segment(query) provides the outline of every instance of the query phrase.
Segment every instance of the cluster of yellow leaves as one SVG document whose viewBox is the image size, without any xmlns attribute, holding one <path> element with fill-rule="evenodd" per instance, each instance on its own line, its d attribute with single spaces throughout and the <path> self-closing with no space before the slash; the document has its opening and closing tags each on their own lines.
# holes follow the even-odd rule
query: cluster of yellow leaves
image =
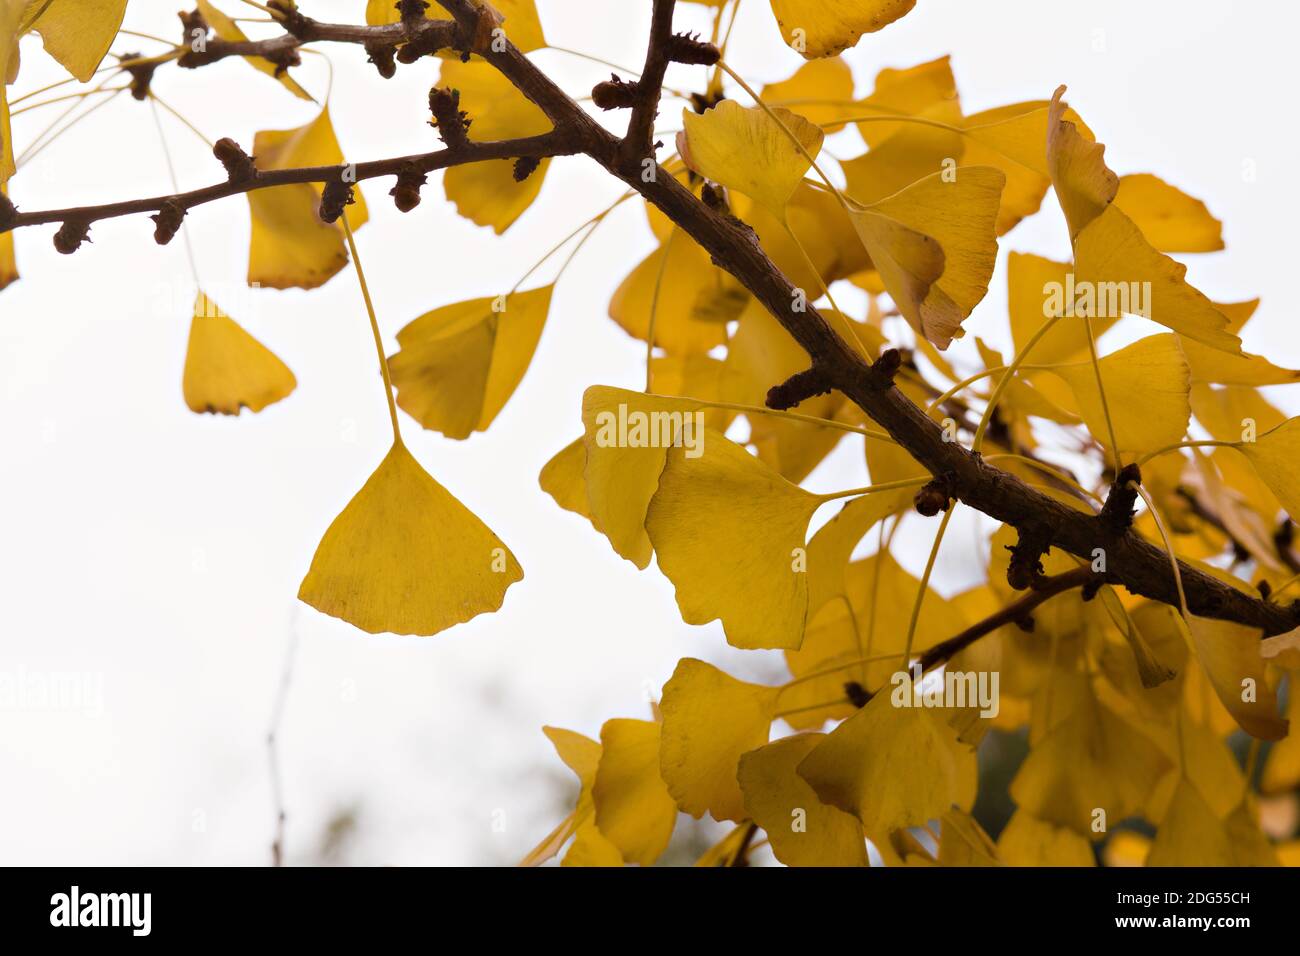
<svg viewBox="0 0 1300 956">
<path fill-rule="evenodd" d="M 713 267 L 704 252 L 650 209 L 657 247 L 620 286 L 609 311 L 626 331 L 658 348 L 647 393 L 595 386 L 583 398 L 584 433 L 543 468 L 541 487 L 607 537 L 616 552 L 644 569 L 653 557 L 673 585 L 685 623 L 719 622 L 735 647 L 784 649 L 792 680 L 778 687 L 747 683 L 693 658 L 680 661 L 653 719 L 639 724 L 636 769 L 596 794 L 598 829 L 601 800 L 642 809 L 636 854 L 621 862 L 653 862 L 666 844 L 675 811 L 736 824 L 698 865 L 729 865 L 747 844 L 747 827 L 763 830 L 777 859 L 790 865 L 866 865 L 867 839 L 887 865 L 1114 865 L 1131 858 L 1154 864 L 1276 864 L 1279 854 L 1261 830 L 1253 797 L 1225 738 L 1236 730 L 1280 743 L 1268 765 L 1283 782 L 1300 776 L 1278 695 L 1297 642 L 1274 638 L 1278 664 L 1262 657 L 1258 631 L 1156 605 L 1106 585 L 1088 601 L 1072 590 L 1034 610 L 1032 633 L 1007 624 L 955 655 L 948 669 L 1002 676 L 999 712 L 896 706 L 888 693 L 909 641 L 914 657 L 1016 598 L 1004 582 L 1015 531 L 1003 527 L 991 538 L 988 583 L 947 599 L 929 589 L 910 618 L 920 583 L 883 548 L 864 560 L 852 556 L 872 528 L 901 520 L 912 499 L 908 486 L 853 497 L 809 539 L 814 512 L 830 499 L 798 486 L 844 435 L 844 429 L 753 412 L 770 386 L 807 366 L 773 317 Z M 1012 252 L 1008 271 L 1011 338 L 1018 356 L 1038 336 L 1025 365 L 1008 379 L 1008 360 L 982 340 L 976 343 L 988 389 L 999 388 L 1001 432 L 991 440 L 1015 453 L 1032 453 L 1037 419 L 1085 430 L 1126 461 L 1179 444 L 1197 424 L 1229 448 L 1155 457 L 1143 466 L 1146 486 L 1170 521 L 1178 555 L 1244 590 L 1251 585 L 1200 561 L 1242 541 L 1275 587 L 1286 578 L 1270 539 L 1279 510 L 1300 514 L 1300 430 L 1260 398 L 1254 387 L 1297 381 L 1297 373 L 1242 351 L 1239 334 L 1259 303 L 1214 304 L 1186 281 L 1186 267 L 1166 255 L 1222 250 L 1222 227 L 1202 203 L 1152 174 L 1115 175 L 1090 129 L 1056 96 L 963 116 L 947 58 L 878 75 L 874 92 L 860 99 L 844 62 L 819 58 L 763 92 L 763 106 L 727 101 L 684 117 L 673 174 L 695 189 L 702 178 L 727 188 L 731 211 L 752 226 L 769 255 L 814 299 L 833 281 L 849 279 L 872 296 L 866 323 L 823 309 L 871 357 L 885 345 L 877 298 L 887 294 L 931 366 L 954 383 L 962 379 L 941 355 L 987 290 L 999 237 L 1038 209 L 1049 187 L 1056 192 L 1074 248 L 1073 264 Z M 987 729 L 1027 730 L 1031 748 L 1010 787 L 1018 809 L 995 843 L 969 815 L 976 791 L 976 746 Z M 837 192 L 815 168 L 825 136 L 856 123 L 869 151 L 842 164 L 847 187 Z M 922 482 L 928 475 L 900 448 L 868 436 L 865 454 L 873 482 Z M 1093 342 L 1126 314 L 1142 314 L 1167 328 L 1093 359 Z M 874 425 L 835 393 L 808 400 L 797 412 L 850 429 Z M 1097 306 L 1089 323 L 1055 315 L 1087 314 L 1081 289 L 1138 286 L 1148 296 L 1113 311 Z M 1015 461 L 1006 466 L 1076 509 L 1094 510 L 1086 492 L 1044 483 L 1045 471 Z M 1139 816 L 1157 827 L 1153 845 L 1115 824 Z M 898 386 L 924 406 L 936 392 L 905 375 Z M 1069 572 L 1078 562 L 1054 551 L 1043 558 L 1047 574 Z M 621 847 L 635 844 L 627 818 L 611 811 Z M 750 425 L 743 444 L 728 438 L 737 415 Z M 1164 542 L 1146 513 L 1137 526 L 1158 545 Z M 799 732 L 771 741 L 778 718 Z M 1188 509 L 1191 500 L 1209 504 L 1211 518 Z M 916 834 L 927 826 L 937 841 L 932 850 Z M 651 422 L 638 438 L 628 421 Z"/>
</svg>

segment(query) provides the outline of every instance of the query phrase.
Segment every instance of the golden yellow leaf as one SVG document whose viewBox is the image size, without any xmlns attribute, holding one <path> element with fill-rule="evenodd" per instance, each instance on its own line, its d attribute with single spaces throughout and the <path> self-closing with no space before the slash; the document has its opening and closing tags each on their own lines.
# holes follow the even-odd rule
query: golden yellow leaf
<svg viewBox="0 0 1300 956">
<path fill-rule="evenodd" d="M 1224 248 L 1221 232 L 1222 223 L 1211 215 L 1203 202 L 1194 198 L 1151 174 L 1129 174 L 1120 178 L 1118 191 L 1113 200 L 1135 223 L 1149 242 L 1161 252 L 1195 253 L 1216 251 Z"/>
<path fill-rule="evenodd" d="M 1019 808 L 1040 820 L 1067 828 L 1088 838 L 1094 838 L 1095 811 L 1104 811 L 1107 826 L 1140 811 L 1170 764 L 1160 749 L 1136 728 L 1093 697 L 1091 693 L 1084 693 L 1076 706 L 1033 745 L 1008 789 Z"/>
<path fill-rule="evenodd" d="M 107 53 L 121 25 L 128 0 L 78 0 L 74 3 L 61 0 L 46 4 L 44 0 L 28 0 L 22 23 L 32 23 L 31 30 L 41 35 L 45 50 L 81 82 L 89 81 Z"/>
<path fill-rule="evenodd" d="M 766 833 L 776 859 L 788 866 L 841 866 L 860 867 L 868 865 L 862 825 L 855 817 L 821 801 L 796 769 L 810 751 L 826 738 L 821 734 L 801 734 L 776 741 L 744 754 L 740 759 L 738 777 L 746 812 Z"/>
<path fill-rule="evenodd" d="M 753 299 L 741 316 L 738 326 L 728 345 L 726 360 L 726 399 L 730 402 L 764 407 L 767 393 L 773 384 L 784 381 L 808 366 L 807 355 L 762 303 Z M 747 416 L 750 427 L 749 441 L 756 449 L 760 458 L 788 480 L 800 483 L 847 434 L 842 430 L 776 416 L 755 413 Z M 839 391 L 803 400 L 794 410 L 798 414 L 832 420 L 845 399 Z"/>
<path fill-rule="evenodd" d="M 493 298 L 481 298 L 442 307 L 414 320 L 397 333 L 400 350 L 388 359 L 398 404 L 425 427 L 455 439 L 466 439 L 473 431 L 486 431 L 516 389 L 529 366 L 548 314 L 553 285 Z"/>
<path fill-rule="evenodd" d="M 254 413 L 288 396 L 296 386 L 296 380 L 290 369 L 276 356 L 226 314 L 200 290 L 195 301 L 182 382 L 185 402 L 192 411 L 238 415 L 245 406 Z"/>
<path fill-rule="evenodd" d="M 746 817 L 743 796 L 737 781 L 737 766 L 742 754 L 766 744 L 780 688 L 745 683 L 702 661 L 684 657 L 664 688 L 660 709 L 662 716 L 660 774 L 680 809 L 699 819 L 706 811 L 716 820 L 742 821 Z"/>
<path fill-rule="evenodd" d="M 1057 299 L 1063 300 L 1072 266 L 1030 254 L 1011 252 L 1008 258 L 1008 304 L 1013 342 L 1017 353 L 1056 311 Z M 1087 325 L 1082 321 L 1067 318 L 1056 322 L 1035 345 L 1029 355 L 1028 362 L 1035 365 L 1058 364 L 1087 358 L 1089 354 Z M 1121 317 L 1117 314 L 1093 317 L 1091 323 L 1094 336 L 1099 337 Z"/>
<path fill-rule="evenodd" d="M 809 619 L 815 621 L 817 613 L 825 604 L 837 597 L 849 598 L 846 575 L 852 552 L 868 531 L 888 515 L 905 510 L 911 503 L 913 492 L 908 488 L 892 492 L 878 492 L 850 500 L 824 525 L 814 534 L 808 546 Z"/>
<path fill-rule="evenodd" d="M 486 62 L 453 60 L 441 63 L 439 86 L 460 92 L 460 109 L 468 113 L 471 123 L 469 134 L 474 141 L 489 141 L 537 135 L 550 131 L 552 125 L 543 112 L 512 85 L 507 78 Z M 522 183 L 514 179 L 514 160 L 502 159 L 455 166 L 444 173 L 444 187 L 447 198 L 455 204 L 460 215 L 482 226 L 489 226 L 499 235 L 509 228 L 538 196 L 549 165 L 549 159 L 544 159 Z"/>
<path fill-rule="evenodd" d="M 617 718 L 606 721 L 601 730 L 602 751 L 592 791 L 595 808 L 595 821 L 601 832 L 619 851 L 625 861 L 647 866 L 655 862 L 668 844 L 676 822 L 677 806 L 660 776 L 660 724 L 650 721 Z"/>
<path fill-rule="evenodd" d="M 950 809 L 940 817 L 940 838 L 937 862 L 942 867 L 992 867 L 1001 865 L 997 848 L 988 835 L 971 815 L 956 809 Z"/>
<path fill-rule="evenodd" d="M 1047 137 L 1047 156 L 1050 175 L 1069 227 L 1071 238 L 1077 239 L 1082 230 L 1111 205 L 1119 189 L 1119 178 L 1107 167 L 1104 157 L 1105 146 L 1085 137 L 1073 122 L 1065 118 L 1066 105 L 1061 98 L 1066 88 L 1062 86 L 1055 91 L 1049 110 Z"/>
<path fill-rule="evenodd" d="M 1279 740 L 1287 734 L 1287 721 L 1278 716 L 1277 697 L 1266 676 L 1266 665 L 1260 654 L 1261 631 L 1234 623 L 1189 615 L 1186 624 L 1190 633 L 1190 643 L 1220 702 L 1247 733 L 1265 740 Z"/>
<path fill-rule="evenodd" d="M 196 0 L 197 8 L 206 22 L 220 39 L 232 42 L 244 42 L 249 38 L 230 17 L 213 6 L 210 0 Z M 248 56 L 241 58 L 260 72 L 277 79 L 287 89 L 299 98 L 314 101 L 313 97 L 294 80 L 287 71 L 283 71 L 273 62 L 265 58 L 257 56 Z M 123 7 L 126 0 L 122 0 Z"/>
<path fill-rule="evenodd" d="M 317 288 L 342 269 L 348 260 L 341 223 L 327 224 L 318 217 L 322 184 L 292 184 L 248 192 L 251 220 L 248 283 L 278 288 Z M 254 157 L 259 169 L 270 170 L 306 166 L 342 164 L 344 157 L 335 135 L 327 107 L 311 123 L 295 129 L 259 131 L 254 140 Z M 354 190 L 355 202 L 344 210 L 354 231 L 367 222 L 368 214 L 360 189 Z"/>
<path fill-rule="evenodd" d="M 583 401 L 584 444 L 586 449 L 585 481 L 592 524 L 607 536 L 615 551 L 642 569 L 648 565 L 653 549 L 645 529 L 647 508 L 659 484 L 669 447 L 676 441 L 703 449 L 704 430 L 696 428 L 696 404 L 688 400 L 652 395 L 604 386 L 592 386 L 585 391 Z"/>
<path fill-rule="evenodd" d="M 991 165 L 1001 169 L 1007 177 L 998 217 L 997 232 L 1002 235 L 1016 225 L 1021 219 L 1038 211 L 1051 181 L 1044 148 L 1048 128 L 1050 103 L 1040 100 L 1013 104 L 984 111 L 958 121 L 966 136 L 962 162 L 968 165 Z M 1080 135 L 1087 139 L 1092 139 L 1091 133 L 1074 112 L 1068 109 L 1063 116 L 1074 122 Z"/>
<path fill-rule="evenodd" d="M 1180 441 L 1186 431 L 1191 412 L 1189 399 L 1190 379 L 1186 361 L 1175 335 L 1161 334 L 1144 338 L 1100 359 L 1099 363 L 1106 402 L 1120 451 L 1151 451 Z M 1091 433 L 1101 442 L 1109 444 L 1110 438 L 1095 369 L 1091 360 L 1054 367 L 1051 372 L 1066 381 L 1074 394 L 1079 410 Z"/>
<path fill-rule="evenodd" d="M 1249 353 L 1233 354 L 1203 344 L 1192 339 L 1180 336 L 1180 343 L 1188 364 L 1193 384 L 1208 383 L 1257 387 L 1266 385 L 1287 384 L 1300 381 L 1300 370 L 1279 367 L 1263 356 Z M 1232 306 L 1216 305 L 1219 310 L 1226 313 Z"/>
<path fill-rule="evenodd" d="M 321 166 L 344 165 L 345 157 L 337 138 L 327 104 L 312 122 L 298 128 L 278 131 L 261 131 L 256 136 L 254 149 L 258 167 L 262 169 L 282 169 Z M 368 208 L 360 186 L 353 185 L 353 202 L 344 208 L 348 223 L 354 231 L 360 229 L 369 219 Z M 324 183 L 313 183 L 309 186 L 321 197 L 324 190 Z"/>
<path fill-rule="evenodd" d="M 863 34 L 876 32 L 907 14 L 915 6 L 916 0 L 771 0 L 772 9 L 785 42 L 807 59 L 832 56 L 855 45 Z"/>
<path fill-rule="evenodd" d="M 1240 340 L 1226 328 L 1227 318 L 1211 301 L 1185 281 L 1186 267 L 1155 250 L 1145 239 L 1136 225 L 1117 207 L 1112 205 L 1088 224 L 1075 240 L 1077 285 L 1100 290 L 1112 289 L 1129 290 L 1131 300 L 1135 291 L 1144 304 L 1143 315 L 1184 336 L 1233 354 L 1240 354 Z"/>
<path fill-rule="evenodd" d="M 719 305 L 731 300 L 733 308 L 744 305 L 743 289 L 709 261 L 709 256 L 690 236 L 678 231 L 638 264 L 619 286 L 610 301 L 608 315 L 629 334 L 645 342 L 650 333 L 651 316 L 653 311 L 655 345 L 672 354 L 693 354 L 706 352 L 726 341 L 725 319 L 735 315 L 724 315 L 724 321 L 713 320 Z"/>
<path fill-rule="evenodd" d="M 892 299 L 916 330 L 941 350 L 962 334 L 961 323 L 986 293 L 997 257 L 995 226 L 1005 174 L 992 167 L 960 167 L 951 172 L 936 172 L 883 201 L 852 210 L 851 218 Z"/>
<path fill-rule="evenodd" d="M 584 475 L 586 464 L 586 452 L 584 440 L 580 437 L 567 445 L 544 465 L 539 475 L 539 484 L 543 491 L 551 495 L 559 506 L 591 520 L 588 504 L 588 496 Z"/>
<path fill-rule="evenodd" d="M 591 791 L 601 752 L 601 744 L 576 732 L 561 728 L 544 726 L 543 732 L 551 742 L 560 758 L 578 777 L 580 788 L 574 811 L 560 824 L 520 862 L 520 866 L 537 866 L 554 857 L 571 837 L 588 827 L 595 829 L 590 822 L 593 812 Z"/>
<path fill-rule="evenodd" d="M 842 129 L 844 124 L 838 121 L 857 115 L 853 102 L 854 82 L 851 67 L 838 56 L 810 61 L 802 65 L 796 72 L 785 80 L 764 86 L 760 92 L 761 100 L 770 106 L 789 109 L 830 134 Z"/>
<path fill-rule="evenodd" d="M 956 730 L 949 724 L 950 710 L 894 705 L 890 691 L 876 694 L 860 711 L 841 724 L 799 763 L 797 773 L 808 782 L 821 800 L 857 816 L 868 833 L 881 833 L 926 823 L 943 815 L 954 805 L 968 809 L 975 798 L 976 762 L 974 750 L 959 740 Z"/>
<path fill-rule="evenodd" d="M 1259 476 L 1276 496 L 1289 515 L 1300 519 L 1300 417 L 1289 419 L 1258 436 L 1255 441 L 1247 441 L 1238 446 L 1252 464 Z"/>
<path fill-rule="evenodd" d="M 744 193 L 782 221 L 786 205 L 820 150 L 824 136 L 822 130 L 801 116 L 783 108 L 773 108 L 770 113 L 759 107 L 744 107 L 733 100 L 724 100 L 701 115 L 684 108 L 682 117 L 685 130 L 678 138 L 678 148 L 688 167 L 706 178 Z"/>
<path fill-rule="evenodd" d="M 705 428 L 698 457 L 688 448 L 670 449 L 656 490 L 646 513 L 645 527 L 657 555 L 659 567 L 675 586 L 678 605 L 685 623 L 702 624 L 721 618 L 728 643 L 741 648 L 796 648 L 802 643 L 807 610 L 806 533 L 810 519 L 822 500 L 780 477 L 776 472 L 720 433 Z"/>
<path fill-rule="evenodd" d="M 914 124 L 907 122 L 887 122 L 885 117 L 928 115 L 960 117 L 960 101 L 948 55 L 907 68 L 884 68 L 877 73 L 872 94 L 854 104 L 856 115 L 873 118 L 856 125 L 864 141 L 873 148 Z"/>
<path fill-rule="evenodd" d="M 5 0 L 0 5 L 0 185 L 6 183 L 15 173 L 10 114 L 7 97 L 7 86 L 16 78 L 19 65 L 19 30 L 24 21 L 27 6 L 17 0 Z"/>
<path fill-rule="evenodd" d="M 329 615 L 342 619 L 369 633 L 431 635 L 483 613 L 500 609 L 509 586 L 523 577 L 523 571 L 502 540 L 424 470 L 401 442 L 395 442 L 381 464 L 325 532 L 298 593 L 299 599 Z"/>
<path fill-rule="evenodd" d="M 1036 818 L 1021 808 L 1013 814 L 997 840 L 997 850 L 1002 861 L 1009 866 L 1039 867 L 1092 867 L 1097 865 L 1089 841 L 1074 831 Z"/>
<path fill-rule="evenodd" d="M 624 865 L 624 860 L 617 846 L 605 837 L 593 822 L 587 822 L 577 828 L 575 838 L 561 862 L 562 867 L 620 867 Z"/>
<path fill-rule="evenodd" d="M 1221 819 L 1208 804 L 1191 781 L 1183 780 L 1176 789 L 1168 811 L 1160 825 L 1146 861 L 1148 867 L 1224 866 L 1229 867 L 1252 866 L 1278 866 L 1278 861 L 1275 853 L 1259 829 L 1248 807 L 1243 803 L 1225 819 Z"/>
</svg>

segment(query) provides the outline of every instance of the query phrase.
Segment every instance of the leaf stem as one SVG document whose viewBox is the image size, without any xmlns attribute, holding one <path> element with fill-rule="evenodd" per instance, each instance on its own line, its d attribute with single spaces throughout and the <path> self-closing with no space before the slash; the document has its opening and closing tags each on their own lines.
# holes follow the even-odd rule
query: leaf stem
<svg viewBox="0 0 1300 956">
<path fill-rule="evenodd" d="M 364 300 L 377 353 L 394 437 L 394 443 L 399 446 L 403 445 L 401 437 L 390 372 L 375 311 L 351 227 L 346 212 L 340 218 Z"/>
</svg>

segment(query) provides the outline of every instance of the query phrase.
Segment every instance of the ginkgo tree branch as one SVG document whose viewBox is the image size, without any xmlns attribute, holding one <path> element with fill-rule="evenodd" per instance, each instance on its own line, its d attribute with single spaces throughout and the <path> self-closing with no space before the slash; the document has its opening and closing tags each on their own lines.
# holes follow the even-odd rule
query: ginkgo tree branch
<svg viewBox="0 0 1300 956">
<path fill-rule="evenodd" d="M 1133 531 L 1130 522 L 1082 512 L 1038 491 L 949 436 L 892 383 L 899 366 L 898 353 L 889 349 L 873 363 L 845 340 L 770 259 L 752 229 L 719 204 L 704 203 L 660 165 L 643 162 L 648 157 L 603 127 L 504 36 L 504 41 L 482 29 L 492 12 L 470 0 L 438 0 L 453 19 L 419 26 L 453 48 L 480 55 L 544 112 L 556 128 L 549 134 L 486 144 L 468 141 L 432 153 L 356 164 L 355 180 L 398 174 L 413 164 L 422 172 L 488 159 L 585 154 L 661 210 L 768 309 L 807 354 L 816 378 L 841 391 L 933 475 L 943 476 L 946 492 L 973 508 L 1016 529 L 1039 547 L 1055 547 L 1103 567 L 1093 576 L 1154 600 L 1177 606 L 1179 598 L 1168 555 Z M 159 210 L 172 198 L 186 208 L 243 192 L 288 183 L 338 181 L 341 166 L 252 172 L 251 176 L 174 196 L 28 213 L 0 209 L 0 232 L 38 223 L 82 222 Z M 1277 634 L 1300 625 L 1299 605 L 1285 606 L 1265 601 L 1183 562 L 1177 562 L 1191 613 L 1232 621 Z M 271 53 L 314 40 L 363 44 L 369 49 L 407 37 L 408 26 L 340 26 L 320 24 L 293 11 L 282 1 L 275 7 L 287 35 Z M 661 61 L 696 62 L 702 45 L 671 33 L 671 2 L 656 3 L 655 49 L 647 56 L 647 73 Z M 251 41 L 229 52 L 264 55 L 271 41 Z M 641 119 L 628 132 L 639 134 Z"/>
<path fill-rule="evenodd" d="M 186 209 L 238 194 L 289 184 L 338 182 L 346 169 L 351 181 L 360 181 L 412 171 L 425 173 L 454 166 L 495 159 L 542 158 L 573 154 L 581 151 L 581 143 L 560 129 L 545 134 L 515 139 L 483 142 L 467 141 L 432 152 L 359 163 L 349 166 L 338 165 L 254 171 L 248 178 L 234 179 L 186 192 L 112 203 L 25 212 L 16 210 L 8 214 L 0 205 L 0 232 L 32 225 L 72 222 L 88 225 L 101 220 L 161 210 L 165 205 L 174 203 Z"/>
</svg>

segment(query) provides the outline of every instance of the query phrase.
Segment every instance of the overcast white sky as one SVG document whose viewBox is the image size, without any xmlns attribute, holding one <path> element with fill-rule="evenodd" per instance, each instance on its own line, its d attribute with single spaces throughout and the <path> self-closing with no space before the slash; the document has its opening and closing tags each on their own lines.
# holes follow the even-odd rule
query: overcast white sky
<svg viewBox="0 0 1300 956">
<path fill-rule="evenodd" d="M 264 739 L 291 633 L 300 637 L 281 734 L 290 862 L 314 860 L 329 819 L 355 808 L 357 827 L 343 859 L 364 864 L 513 863 L 557 822 L 573 787 L 539 728 L 549 722 L 595 735 L 607 716 L 641 716 L 680 657 L 691 654 L 776 679 L 778 658 L 727 649 L 719 628 L 682 625 L 667 580 L 617 558 L 601 536 L 538 490 L 537 471 L 579 431 L 580 393 L 593 382 L 640 387 L 644 350 L 605 317 L 609 294 L 652 244 L 642 214 L 629 207 L 609 219 L 560 284 L 532 371 L 489 433 L 453 443 L 402 417 L 408 445 L 427 468 L 510 544 L 526 572 L 501 611 L 432 638 L 370 637 L 294 601 L 319 536 L 387 451 L 389 429 L 358 286 L 349 271 L 314 292 L 238 291 L 246 269 L 248 205 L 238 198 L 197 209 L 187 220 L 207 290 L 294 369 L 300 386 L 286 402 L 236 420 L 190 414 L 181 399 L 180 380 L 193 288 L 181 241 L 160 249 L 143 217 L 96 225 L 93 243 L 71 258 L 53 252 L 50 226 L 17 235 L 22 281 L 0 293 L 0 666 L 5 675 L 85 674 L 92 706 L 58 711 L 0 709 L 0 858 L 11 863 L 265 863 L 274 822 Z M 913 14 L 849 52 L 864 93 L 878 67 L 905 67 L 950 52 L 967 112 L 1048 95 L 1062 81 L 1119 173 L 1152 171 L 1204 200 L 1225 223 L 1226 253 L 1190 258 L 1193 282 L 1218 301 L 1263 296 L 1245 344 L 1291 366 L 1300 362 L 1293 312 L 1295 177 L 1293 66 L 1300 11 L 1294 3 L 1203 0 L 921 0 Z M 391 353 L 397 328 L 435 306 L 501 291 L 553 242 L 620 192 L 585 160 L 555 161 L 538 202 L 503 239 L 457 218 L 435 182 L 417 212 L 402 217 L 387 200 L 388 181 L 366 186 L 373 220 L 357 237 Z M 149 107 L 121 97 L 43 153 L 10 184 L 14 199 L 29 210 L 171 191 Z M 383 82 L 355 48 L 335 48 L 332 116 L 349 159 L 372 159 L 433 148 L 424 105 L 434 68 L 421 63 Z M 195 72 L 160 69 L 154 88 L 212 138 L 303 125 L 316 109 L 235 60 Z M 549 40 L 634 66 L 643 56 L 649 0 L 538 0 Z M 1005 340 L 1005 251 L 1066 256 L 1066 234 L 1054 199 L 1004 239 L 999 274 L 966 328 L 997 343 Z M 803 61 L 781 44 L 767 2 L 745 0 L 728 58 L 756 84 L 786 77 Z M 178 123 L 165 121 L 184 189 L 219 178 L 205 147 Z M 555 51 L 534 54 L 577 96 L 609 71 Z M 126 26 L 170 37 L 177 33 L 173 0 L 132 0 Z M 974 526 L 941 556 L 938 575 L 947 590 L 971 581 Z M 847 441 L 813 480 L 826 488 L 859 485 L 860 447 Z M 33 40 L 24 46 L 19 94 L 59 76 Z M 364 0 L 299 0 L 304 11 L 323 19 L 359 21 Z M 312 57 L 298 73 L 307 88 L 323 95 L 328 71 Z M 52 117 L 47 109 L 15 121 L 20 148 Z M 678 26 L 703 25 L 702 8 L 682 4 Z M 931 531 L 903 543 L 917 563 Z M 698 85 L 702 71 L 681 70 L 670 82 Z M 677 128 L 676 107 L 666 108 L 659 125 Z M 158 47 L 132 38 L 115 51 Z"/>
</svg>

